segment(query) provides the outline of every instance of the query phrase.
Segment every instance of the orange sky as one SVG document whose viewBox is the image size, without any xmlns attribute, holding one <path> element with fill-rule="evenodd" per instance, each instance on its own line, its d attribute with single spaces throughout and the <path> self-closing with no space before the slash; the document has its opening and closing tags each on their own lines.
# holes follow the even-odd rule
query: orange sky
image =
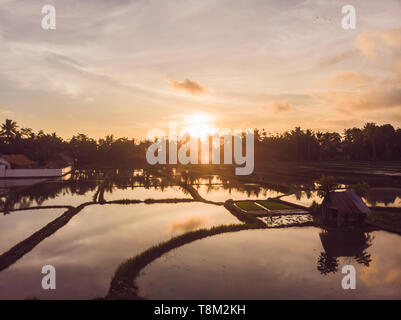
<svg viewBox="0 0 401 320">
<path fill-rule="evenodd" d="M 378 1 L 368 0 L 352 1 L 358 13 L 356 30 L 341 29 L 341 8 L 348 2 L 315 0 L 297 1 L 194 0 L 78 1 L 46 1 L 55 5 L 57 12 L 57 30 L 45 31 L 40 26 L 42 0 L 25 1 L 23 6 L 12 0 L 0 0 L 0 121 L 9 118 L 35 130 L 55 131 L 66 138 L 81 131 L 97 138 L 113 132 L 116 136 L 143 137 L 152 128 L 167 128 L 169 119 L 183 122 L 194 114 L 207 114 L 211 126 L 222 128 L 264 128 L 270 132 L 278 132 L 298 126 L 321 130 L 342 130 L 346 127 L 361 126 L 368 121 L 401 125 L 401 4 L 398 0 Z"/>
</svg>

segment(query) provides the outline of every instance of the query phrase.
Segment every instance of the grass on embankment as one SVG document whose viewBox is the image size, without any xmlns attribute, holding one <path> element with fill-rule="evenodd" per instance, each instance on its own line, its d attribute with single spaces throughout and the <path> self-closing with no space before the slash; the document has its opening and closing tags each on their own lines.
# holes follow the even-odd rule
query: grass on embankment
<svg viewBox="0 0 401 320">
<path fill-rule="evenodd" d="M 286 210 L 293 209 L 295 208 L 291 206 L 280 202 L 265 200 L 260 200 L 256 202 L 271 210 Z"/>
<path fill-rule="evenodd" d="M 255 202 L 251 201 L 239 201 L 235 204 L 240 208 L 247 211 L 258 210 L 265 210 L 260 206 L 258 206 Z"/>
<path fill-rule="evenodd" d="M 112 279 L 106 299 L 115 299 L 119 300 L 130 299 L 144 299 L 138 295 L 138 288 L 135 281 L 141 270 L 145 268 L 149 264 L 158 258 L 170 251 L 195 241 L 220 234 L 245 230 L 262 229 L 265 227 L 264 223 L 258 223 L 246 224 L 237 224 L 216 226 L 209 229 L 200 229 L 195 231 L 191 231 L 182 235 L 173 238 L 163 243 L 161 243 L 146 250 L 134 257 L 127 260 L 119 265 Z"/>
<path fill-rule="evenodd" d="M 366 223 L 373 225 L 385 230 L 396 232 L 401 234 L 401 209 L 397 208 L 371 208 L 371 212 L 366 218 Z"/>
<path fill-rule="evenodd" d="M 259 200 L 257 201 L 238 201 L 237 200 L 236 205 L 240 208 L 247 211 L 260 210 L 264 210 L 263 207 L 267 208 L 267 209 L 272 210 L 285 210 L 294 209 L 294 207 L 290 205 L 281 202 L 268 200 Z M 257 204 L 264 206 L 262 207 Z"/>
</svg>

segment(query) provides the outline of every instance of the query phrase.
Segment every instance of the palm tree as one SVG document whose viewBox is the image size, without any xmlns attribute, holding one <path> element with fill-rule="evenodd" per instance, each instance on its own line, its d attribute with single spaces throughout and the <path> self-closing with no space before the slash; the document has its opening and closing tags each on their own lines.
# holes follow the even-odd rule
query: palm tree
<svg viewBox="0 0 401 320">
<path fill-rule="evenodd" d="M 353 160 L 359 160 L 364 157 L 364 141 L 366 140 L 364 136 L 365 133 L 360 129 L 355 127 L 353 128 L 344 130 L 344 146 L 346 150 L 347 155 Z"/>
<path fill-rule="evenodd" d="M 378 128 L 378 133 L 380 141 L 385 145 L 387 159 L 391 159 L 392 153 L 392 144 L 394 143 L 395 137 L 395 130 L 393 126 L 389 124 L 386 124 L 379 127 Z"/>
<path fill-rule="evenodd" d="M 371 143 L 372 153 L 372 160 L 375 161 L 376 159 L 376 141 L 377 131 L 377 127 L 375 123 L 366 123 L 366 124 L 364 127 L 364 133 L 367 140 Z"/>
<path fill-rule="evenodd" d="M 5 137 L 7 142 L 10 143 L 17 134 L 18 132 L 17 127 L 18 129 L 18 126 L 16 122 L 11 120 L 12 119 L 6 119 L 4 123 L 1 126 L 0 136 Z"/>
<path fill-rule="evenodd" d="M 32 141 L 35 137 L 35 134 L 31 128 L 27 128 L 23 127 L 20 130 L 21 136 L 26 139 L 31 139 Z"/>
<path fill-rule="evenodd" d="M 318 196 L 322 198 L 326 197 L 330 192 L 338 188 L 339 187 L 339 183 L 336 181 L 335 177 L 331 176 L 322 176 L 321 178 L 317 180 L 317 183 L 319 186 Z"/>
</svg>

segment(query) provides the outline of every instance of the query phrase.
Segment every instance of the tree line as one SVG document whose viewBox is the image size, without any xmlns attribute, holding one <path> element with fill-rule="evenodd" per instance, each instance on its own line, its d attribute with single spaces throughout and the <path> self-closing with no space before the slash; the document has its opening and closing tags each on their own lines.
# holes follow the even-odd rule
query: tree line
<svg viewBox="0 0 401 320">
<path fill-rule="evenodd" d="M 55 133 L 46 133 L 41 130 L 35 133 L 32 129 L 18 126 L 16 122 L 6 118 L 4 123 L 0 127 L 0 154 L 24 154 L 29 158 L 43 165 L 52 160 L 56 159 L 58 154 L 63 153 L 73 158 L 78 166 L 112 167 L 116 165 L 123 167 L 129 167 L 133 165 L 142 165 L 146 159 L 144 155 L 150 142 L 124 138 L 117 138 L 113 135 L 108 135 L 104 138 L 98 139 L 94 139 L 80 133 L 67 140 L 59 136 Z"/>
<path fill-rule="evenodd" d="M 363 161 L 390 160 L 401 160 L 401 128 L 395 129 L 391 124 L 377 125 L 374 123 L 366 123 L 363 128 L 349 128 L 344 130 L 341 134 L 337 132 L 328 132 L 314 131 L 309 129 L 303 130 L 298 126 L 293 130 L 274 135 L 268 134 L 264 131 L 255 130 L 255 159 L 310 161 L 345 160 Z"/>
<path fill-rule="evenodd" d="M 401 160 L 401 128 L 395 129 L 391 124 L 379 125 L 368 123 L 362 128 L 353 128 L 345 129 L 342 133 L 314 131 L 309 129 L 304 130 L 299 127 L 279 134 L 270 134 L 263 130 L 255 130 L 255 161 L 267 160 L 286 161 L 312 161 L 351 160 L 356 161 Z M 94 139 L 82 133 L 75 135 L 70 139 L 64 139 L 55 133 L 46 133 L 41 130 L 36 133 L 30 128 L 20 127 L 14 120 L 6 119 L 0 127 L 0 154 L 24 154 L 29 158 L 44 164 L 55 158 L 57 154 L 62 153 L 72 156 L 78 166 L 111 167 L 128 167 L 146 164 L 146 150 L 152 142 L 133 138 L 117 138 L 113 135 L 108 135 L 104 138 Z"/>
</svg>

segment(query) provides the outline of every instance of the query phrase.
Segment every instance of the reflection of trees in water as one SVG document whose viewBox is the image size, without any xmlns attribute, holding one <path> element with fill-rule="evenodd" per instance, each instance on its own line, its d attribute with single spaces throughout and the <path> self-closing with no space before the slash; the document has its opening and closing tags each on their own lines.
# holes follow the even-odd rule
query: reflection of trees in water
<svg viewBox="0 0 401 320">
<path fill-rule="evenodd" d="M 36 205 L 41 206 L 46 200 L 58 198 L 61 194 L 65 195 L 69 194 L 72 195 L 83 195 L 91 191 L 95 191 L 100 182 L 98 181 L 90 181 L 70 180 L 68 181 L 53 182 L 47 183 L 49 182 L 40 183 L 29 188 L 20 188 L 11 191 L 7 194 L 2 196 L 0 199 L 0 210 L 6 214 L 16 209 L 28 208 L 33 206 L 36 202 Z"/>
<path fill-rule="evenodd" d="M 245 196 L 252 197 L 267 196 L 269 190 L 279 191 L 273 188 L 266 188 L 257 184 L 245 183 L 241 183 L 237 177 L 225 177 L 201 173 L 191 172 L 187 170 L 176 173 L 174 168 L 167 167 L 162 169 L 148 168 L 134 171 L 130 170 L 112 170 L 107 172 L 93 169 L 75 171 L 70 180 L 45 182 L 34 185 L 29 187 L 17 188 L 0 197 L 0 210 L 6 213 L 16 209 L 32 207 L 34 204 L 39 206 L 49 199 L 54 199 L 62 195 L 84 195 L 90 192 L 99 191 L 94 195 L 94 199 L 104 200 L 104 193 L 111 193 L 117 189 L 122 190 L 133 189 L 138 187 L 163 191 L 170 186 L 193 185 L 197 186 L 205 184 L 207 193 L 211 193 L 220 190 L 227 190 L 229 193 L 234 192 L 244 193 Z M 184 189 L 184 193 L 188 195 L 188 191 Z"/>
<path fill-rule="evenodd" d="M 376 206 L 378 202 L 379 203 L 384 203 L 386 206 L 395 202 L 397 198 L 401 198 L 401 189 L 393 188 L 372 188 L 368 194 L 367 193 L 366 199 L 367 203 L 372 206 Z"/>
<path fill-rule="evenodd" d="M 338 270 L 339 262 L 338 258 L 334 257 L 331 256 L 324 252 L 321 252 L 319 256 L 317 264 L 317 268 L 320 272 L 322 274 L 326 275 L 330 273 L 336 273 Z"/>
<path fill-rule="evenodd" d="M 207 184 L 206 193 L 209 194 L 218 191 L 223 190 L 228 191 L 229 195 L 233 192 L 243 193 L 245 197 L 256 197 L 263 196 L 267 197 L 268 191 L 271 189 L 267 189 L 259 185 L 253 184 L 232 185 L 228 184 L 224 185 L 225 184 Z M 198 190 L 200 186 L 198 184 Z"/>
<path fill-rule="evenodd" d="M 354 259 L 358 263 L 367 267 L 369 267 L 371 260 L 372 262 L 371 255 L 365 250 L 370 247 L 374 238 L 372 235 L 362 230 L 357 229 L 352 231 L 339 229 L 331 229 L 329 230 L 323 230 L 319 235 L 324 249 L 325 251 L 320 253 L 317 264 L 317 268 L 322 274 L 326 275 L 330 273 L 334 273 L 338 271 L 339 259 L 341 257 L 346 257 Z"/>
<path fill-rule="evenodd" d="M 296 200 L 300 201 L 298 200 L 301 200 L 303 193 L 302 191 L 297 191 L 294 193 Z"/>
<path fill-rule="evenodd" d="M 363 265 L 367 267 L 369 267 L 371 260 L 372 262 L 371 255 L 365 251 L 355 256 L 354 258 L 358 263 Z"/>
<path fill-rule="evenodd" d="M 68 206 L 57 206 L 60 207 L 67 207 L 68 210 L 45 226 L 7 251 L 0 255 L 0 270 L 4 270 L 34 248 L 42 241 L 47 238 L 68 223 L 72 217 L 79 213 L 85 207 L 98 204 L 114 204 L 121 203 L 128 204 L 145 203 L 149 204 L 154 203 L 173 203 L 193 201 L 208 203 L 216 205 L 224 205 L 220 202 L 208 201 L 202 198 L 192 186 L 179 183 L 182 189 L 190 193 L 193 199 L 128 200 L 122 200 L 106 201 L 104 198 L 104 190 L 112 190 L 117 185 L 127 185 L 127 183 L 135 184 L 138 177 L 141 182 L 155 178 L 158 172 L 150 172 L 139 175 L 122 175 L 119 171 L 108 173 L 106 177 L 103 173 L 100 180 L 97 175 L 80 173 L 76 179 L 62 183 L 55 183 L 43 184 L 28 188 L 29 193 L 34 189 L 41 192 L 40 196 L 43 199 L 54 196 L 61 192 L 74 190 L 84 194 L 88 190 L 92 190 L 97 189 L 96 196 L 93 201 L 84 203 L 76 207 Z M 257 229 L 266 228 L 266 224 L 262 221 L 254 217 L 245 215 L 239 217 L 233 213 L 242 223 L 235 225 L 226 225 L 209 229 L 203 229 L 185 234 L 177 238 L 172 239 L 166 243 L 150 249 L 152 254 L 147 261 L 153 261 L 154 257 L 154 248 L 159 253 L 170 249 L 201 238 L 226 232 L 230 232 L 249 229 Z M 161 187 L 172 182 L 178 183 L 175 179 L 161 175 L 157 179 L 159 186 L 154 185 L 150 187 Z M 24 192 L 19 194 L 15 193 L 16 198 L 11 198 L 13 205 L 22 204 L 24 200 Z M 54 206 L 40 206 L 29 209 L 42 210 L 46 208 L 56 207 Z M 79 189 L 74 189 L 78 183 Z M 92 180 L 88 177 L 96 177 Z M 46 186 L 51 184 L 52 188 Z M 291 226 L 285 225 L 286 228 Z"/>
<path fill-rule="evenodd" d="M 71 179 L 67 180 L 58 180 L 46 181 L 30 186 L 24 187 L 20 187 L 13 189 L 8 193 L 0 197 L 0 210 L 6 214 L 16 209 L 29 208 L 35 203 L 40 207 L 46 200 L 58 198 L 61 195 L 84 195 L 88 192 L 96 190 L 104 177 L 104 172 L 97 170 L 92 169 L 88 170 L 82 170 L 74 172 Z"/>
<path fill-rule="evenodd" d="M 147 188 L 159 188 L 163 191 L 168 182 L 166 179 L 154 176 L 151 172 L 143 170 L 142 172 L 133 174 L 132 171 L 108 171 L 110 178 L 108 178 L 105 172 L 97 170 L 81 170 L 74 172 L 71 179 L 63 181 L 61 180 L 46 181 L 30 186 L 16 188 L 5 194 L 0 197 L 0 210 L 6 214 L 16 209 L 28 208 L 35 205 L 41 206 L 45 201 L 59 197 L 61 195 L 84 195 L 90 192 L 98 191 L 103 193 L 106 192 L 112 193 L 115 189 L 122 189 L 133 188 L 137 186 L 141 186 Z M 99 191 L 99 186 L 103 187 Z"/>
<path fill-rule="evenodd" d="M 308 187 L 303 187 L 306 189 L 302 190 L 299 190 L 293 193 L 295 197 L 298 201 L 302 200 L 302 198 L 311 199 L 315 199 L 317 194 L 313 193 L 317 191 L 315 189 L 314 191 L 314 186 L 310 186 Z"/>
<path fill-rule="evenodd" d="M 44 199 L 57 195 L 58 193 L 68 189 L 72 190 L 75 184 L 84 180 L 85 186 L 89 186 L 89 189 L 97 189 L 92 201 L 84 203 L 76 207 L 68 206 L 43 206 L 31 207 L 30 210 L 40 210 L 54 208 L 67 208 L 68 210 L 45 226 L 7 251 L 0 255 L 0 270 L 3 270 L 30 251 L 43 240 L 51 235 L 66 224 L 70 219 L 81 211 L 84 207 L 97 204 L 131 204 L 144 203 L 148 204 L 157 203 L 176 203 L 194 201 L 203 202 L 216 205 L 222 205 L 223 203 L 208 201 L 202 198 L 192 186 L 179 183 L 171 177 L 167 177 L 163 175 L 156 177 L 157 172 L 150 171 L 140 175 L 123 175 L 117 170 L 115 171 L 109 171 L 106 175 L 102 173 L 102 180 L 86 180 L 88 176 L 81 173 L 78 174 L 78 179 L 69 181 L 63 184 L 48 183 L 40 184 L 28 188 L 28 192 L 41 192 L 40 197 Z M 147 181 L 142 179 L 155 180 L 161 185 L 154 185 L 148 187 L 162 188 L 165 184 L 173 182 L 191 195 L 193 199 L 163 199 L 157 200 L 149 199 L 145 200 L 127 199 L 116 200 L 107 202 L 104 196 L 105 190 L 113 191 L 117 180 L 121 183 L 136 183 L 138 177 L 140 181 Z M 24 209 L 22 208 L 15 208 L 17 204 L 24 205 L 26 199 L 25 197 L 24 190 L 20 190 L 20 193 L 14 192 L 7 198 L 3 208 L 9 210 L 4 212 L 14 211 Z M 60 188 L 54 188 L 53 184 L 54 184 Z M 258 223 L 265 224 L 258 220 Z M 82 186 L 80 185 L 81 191 L 82 193 Z M 34 195 L 30 197 L 34 198 Z"/>
<path fill-rule="evenodd" d="M 215 176 L 196 175 L 176 176 L 170 171 L 167 175 L 159 169 L 144 169 L 139 172 L 125 171 L 112 171 L 106 176 L 104 172 L 94 170 L 82 171 L 77 172 L 71 180 L 59 182 L 44 183 L 8 194 L 0 203 L 3 212 L 11 211 L 16 208 L 27 208 L 34 201 L 41 205 L 46 199 L 55 198 L 60 194 L 65 193 L 83 195 L 90 191 L 97 191 L 93 202 L 88 202 L 75 208 L 69 208 L 64 214 L 47 225 L 0 256 L 0 269 L 6 268 L 31 250 L 44 239 L 50 236 L 65 224 L 85 207 L 94 204 L 102 203 L 107 204 L 119 203 L 116 201 L 107 201 L 104 197 L 104 191 L 112 192 L 116 189 L 134 188 L 140 186 L 146 188 L 158 188 L 163 191 L 167 186 L 180 185 L 185 193 L 190 193 L 194 199 L 176 199 L 176 202 L 187 201 L 199 201 L 219 205 L 223 204 L 204 200 L 191 185 L 207 181 L 208 190 L 213 191 L 215 187 L 243 192 L 247 192 L 248 196 L 252 194 L 258 195 L 266 189 L 256 184 L 245 184 L 233 187 L 233 183 L 238 183 L 237 179 L 232 180 L 225 178 L 220 179 L 221 185 L 217 186 L 213 184 Z M 325 250 L 318 259 L 317 268 L 322 274 L 326 274 L 338 271 L 338 256 L 353 256 L 358 263 L 368 266 L 371 261 L 371 257 L 365 250 L 370 244 L 372 237 L 368 234 L 357 232 L 347 237 L 339 236 L 338 232 L 328 231 L 322 231 L 321 236 L 322 243 Z M 222 233 L 250 229 L 266 228 L 265 224 L 258 219 L 247 221 L 240 220 L 244 224 L 229 226 L 221 226 L 206 230 L 199 230 L 173 239 L 165 243 L 145 251 L 141 256 L 147 258 L 141 262 L 129 260 L 125 267 L 128 273 L 123 272 L 123 276 L 129 276 L 129 280 L 123 279 L 124 284 L 131 283 L 128 288 L 132 288 L 135 270 L 140 270 L 156 257 L 174 248 L 195 240 Z M 175 199 L 166 199 L 153 201 L 131 200 L 120 200 L 129 203 L 156 203 L 166 201 L 170 202 Z M 342 247 L 352 251 L 351 255 L 347 252 L 335 251 Z M 120 285 L 113 280 L 111 288 L 115 285 Z M 132 292 L 136 298 L 136 289 Z M 185 181 L 190 182 L 186 187 Z"/>
</svg>

